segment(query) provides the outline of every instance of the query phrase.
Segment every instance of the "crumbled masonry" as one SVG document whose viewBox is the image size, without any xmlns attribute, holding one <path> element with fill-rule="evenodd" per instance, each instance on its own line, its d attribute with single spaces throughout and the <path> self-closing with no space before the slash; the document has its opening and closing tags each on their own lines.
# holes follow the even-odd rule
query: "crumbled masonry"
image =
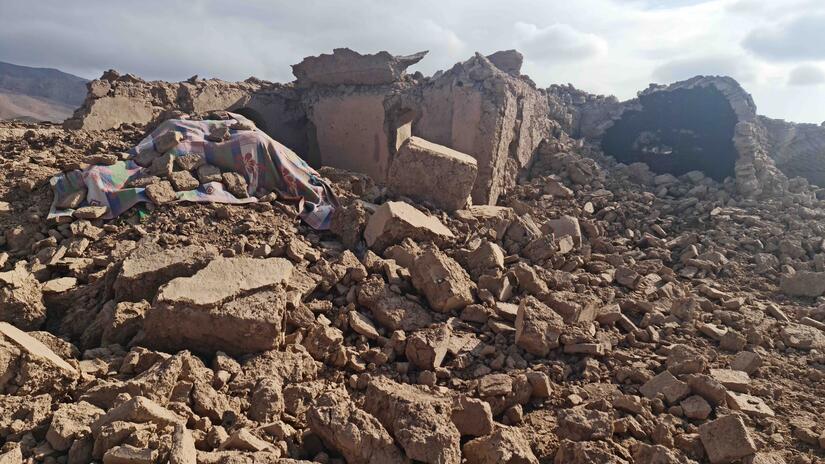
<svg viewBox="0 0 825 464">
<path fill-rule="evenodd" d="M 87 101 L 65 125 L 0 122 L 0 463 L 57 463 L 287 464 L 402 463 L 818 464 L 825 460 L 825 198 L 818 186 L 816 147 L 825 130 L 758 117 L 753 101 L 732 78 L 704 77 L 648 89 L 628 103 L 564 86 L 539 89 L 520 71 L 524 56 L 513 50 L 473 57 L 431 77 L 406 71 L 425 54 L 402 56 L 337 50 L 295 65 L 296 83 L 274 84 L 252 78 L 240 84 L 194 78 L 182 83 L 148 82 L 112 71 L 90 83 Z M 255 190 L 245 167 L 215 166 L 202 156 L 166 156 L 182 140 L 173 135 L 155 141 L 154 151 L 134 161 L 152 171 L 129 179 L 130 188 L 146 188 L 151 199 L 112 219 L 80 189 L 64 201 L 74 215 L 47 219 L 54 197 L 48 181 L 57 174 L 122 161 L 133 146 L 165 119 L 228 120 L 227 109 L 247 117 L 204 135 L 221 143 L 237 131 L 261 130 L 313 163 L 339 199 L 328 231 L 301 222 L 301 204 L 274 191 Z M 212 181 L 250 196 L 247 205 L 175 201 L 179 192 Z M 717 160 L 704 156 L 709 148 L 720 149 Z"/>
</svg>

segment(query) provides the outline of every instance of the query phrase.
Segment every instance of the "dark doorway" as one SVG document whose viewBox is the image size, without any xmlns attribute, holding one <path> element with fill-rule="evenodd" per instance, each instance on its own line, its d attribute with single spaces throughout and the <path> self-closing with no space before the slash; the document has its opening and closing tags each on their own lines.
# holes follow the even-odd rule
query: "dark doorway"
<svg viewBox="0 0 825 464">
<path fill-rule="evenodd" d="M 734 166 L 738 155 L 733 143 L 734 129 L 738 119 L 727 99 L 713 86 L 668 91 L 658 91 L 640 97 L 641 110 L 626 111 L 614 125 L 607 130 L 602 140 L 602 148 L 606 153 L 622 163 L 644 162 L 657 174 L 669 173 L 678 176 L 697 169 L 719 182 L 734 174 Z"/>
</svg>

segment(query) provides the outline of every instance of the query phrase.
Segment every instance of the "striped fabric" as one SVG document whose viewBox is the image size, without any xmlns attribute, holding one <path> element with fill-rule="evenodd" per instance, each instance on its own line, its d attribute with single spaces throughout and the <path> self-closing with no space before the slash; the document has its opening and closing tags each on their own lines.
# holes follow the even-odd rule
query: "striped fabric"
<svg viewBox="0 0 825 464">
<path fill-rule="evenodd" d="M 215 128 L 223 125 L 230 126 L 240 120 L 246 120 L 242 116 L 230 113 L 234 119 L 215 121 L 167 120 L 129 152 L 133 156 L 146 150 L 154 150 L 154 139 L 173 130 L 183 135 L 183 140 L 169 152 L 176 156 L 195 153 L 204 156 L 207 162 L 226 171 L 234 171 L 244 176 L 248 184 L 249 198 L 240 199 L 227 192 L 219 182 L 207 183 L 194 190 L 177 193 L 177 201 L 226 203 L 237 204 L 256 202 L 255 193 L 275 191 L 283 200 L 298 202 L 302 219 L 314 229 L 328 229 L 331 217 L 337 202 L 331 189 L 318 173 L 296 154 L 259 130 L 231 130 L 229 139 L 222 142 L 210 142 L 205 137 Z M 118 162 L 111 166 L 94 166 L 82 171 L 73 171 L 53 177 L 50 182 L 56 197 L 50 212 L 49 218 L 72 215 L 73 210 L 57 210 L 58 199 L 85 187 L 88 191 L 83 206 L 92 205 L 106 206 L 110 209 L 106 219 L 115 218 L 136 204 L 149 201 L 143 188 L 124 188 L 130 178 L 146 175 L 146 170 L 130 160 Z"/>
</svg>

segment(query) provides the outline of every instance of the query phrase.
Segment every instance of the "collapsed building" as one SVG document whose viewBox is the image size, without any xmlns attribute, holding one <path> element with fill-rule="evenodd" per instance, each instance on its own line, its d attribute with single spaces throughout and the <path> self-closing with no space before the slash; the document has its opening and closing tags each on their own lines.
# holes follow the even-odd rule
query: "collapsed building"
<svg viewBox="0 0 825 464">
<path fill-rule="evenodd" d="M 791 179 L 825 187 L 825 126 L 791 123 L 758 115 L 752 97 L 731 77 L 700 76 L 670 85 L 652 85 L 630 101 L 588 94 L 569 85 L 541 89 L 520 72 L 523 57 L 516 50 L 502 51 L 486 57 L 479 54 L 431 77 L 405 73 L 406 68 L 425 58 L 426 52 L 397 57 L 385 52 L 365 56 L 347 49 L 337 49 L 331 54 L 308 58 L 293 67 L 297 80 L 285 85 L 252 78 L 240 83 L 194 77 L 182 83 L 148 82 L 110 70 L 89 84 L 89 93 L 82 107 L 63 125 L 69 129 L 107 129 L 124 123 L 145 124 L 164 119 L 175 111 L 193 113 L 227 109 L 253 120 L 259 128 L 297 153 L 314 166 L 325 165 L 367 174 L 380 183 L 386 183 L 392 162 L 405 139 L 413 135 L 474 157 L 479 166 L 472 192 L 473 204 L 495 204 L 499 196 L 528 170 L 543 141 L 547 150 L 559 151 L 575 137 L 601 146 L 604 152 L 624 164 L 643 162 L 656 174 L 682 175 L 696 170 L 719 182 L 731 179 L 740 193 L 751 197 L 787 190 Z"/>
<path fill-rule="evenodd" d="M 424 56 L 362 55 L 343 49 L 295 65 L 296 82 L 285 84 L 190 79 L 180 83 L 148 82 L 110 72 L 91 84 L 88 100 L 66 127 L 90 130 L 63 130 L 48 124 L 0 123 L 0 276 L 0 463 L 48 462 L 117 464 L 354 463 L 539 464 L 815 463 L 825 456 L 825 407 L 820 394 L 825 372 L 825 200 L 786 169 L 817 160 L 819 128 L 760 118 L 750 97 L 731 79 L 703 77 L 647 90 L 629 102 L 588 94 L 567 85 L 541 90 L 520 73 L 521 55 L 512 51 L 477 56 L 429 78 L 405 70 Z M 307 221 L 309 195 L 293 195 L 275 180 L 298 179 L 317 190 L 316 206 L 330 189 L 337 199 L 328 229 Z M 52 180 L 79 175 L 85 182 L 62 191 Z M 191 193 L 214 194 L 219 187 L 233 196 L 201 202 Z M 263 130 L 322 168 L 313 170 Z M 295 168 L 276 177 L 268 163 Z M 122 184 L 117 202 L 101 203 Z"/>
</svg>

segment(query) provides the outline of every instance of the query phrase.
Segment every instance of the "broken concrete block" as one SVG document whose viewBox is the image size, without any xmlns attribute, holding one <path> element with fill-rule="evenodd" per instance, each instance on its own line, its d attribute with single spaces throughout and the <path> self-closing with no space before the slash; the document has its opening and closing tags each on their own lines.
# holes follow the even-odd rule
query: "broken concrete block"
<svg viewBox="0 0 825 464">
<path fill-rule="evenodd" d="M 449 417 L 450 405 L 448 400 L 432 395 L 414 386 L 396 383 L 388 379 L 379 377 L 373 379 L 368 386 L 365 398 L 364 409 L 375 416 L 394 437 L 404 450 L 408 458 L 427 463 L 459 464 L 461 460 L 460 441 L 460 434 Z"/>
<path fill-rule="evenodd" d="M 419 201 L 426 201 L 445 211 L 453 211 L 463 208 L 466 204 L 473 187 L 478 169 L 476 160 L 468 155 L 417 137 L 411 137 L 404 141 L 390 167 L 387 183 L 390 190 L 396 194 L 407 196 Z"/>
<path fill-rule="evenodd" d="M 400 243 L 403 239 L 408 237 L 415 241 L 433 241 L 438 244 L 455 237 L 453 233 L 436 218 L 425 214 L 404 202 L 387 202 L 377 208 L 375 212 L 370 217 L 364 232 L 364 237 L 368 246 L 380 254 L 389 246 Z"/>
<path fill-rule="evenodd" d="M 191 276 L 204 267 L 211 260 L 217 256 L 217 250 L 209 247 L 202 247 L 193 245 L 181 248 L 165 248 L 154 242 L 146 242 L 138 245 L 123 262 L 121 269 L 113 285 L 117 301 L 152 301 L 159 287 L 175 278 Z"/>
<path fill-rule="evenodd" d="M 515 324 L 516 333 L 515 340 L 517 345 L 526 351 L 537 356 L 546 356 L 550 350 L 559 347 L 559 338 L 565 330 L 565 325 L 561 316 L 532 296 L 528 296 L 520 301 Z"/>
<path fill-rule="evenodd" d="M 147 314 L 144 327 L 146 335 L 145 344 L 161 349 L 190 349 L 201 352 L 212 353 L 219 350 L 232 354 L 239 354 L 270 350 L 276 346 L 281 335 L 283 314 L 286 306 L 286 298 L 283 286 L 292 276 L 293 264 L 284 258 L 259 259 L 239 257 L 235 258 L 217 258 L 192 276 L 177 278 L 169 282 L 159 290 L 154 307 Z"/>
<path fill-rule="evenodd" d="M 537 464 L 540 462 L 533 453 L 529 443 L 518 429 L 513 427 L 499 427 L 491 434 L 467 442 L 462 449 L 467 464 Z"/>
<path fill-rule="evenodd" d="M 417 257 L 411 270 L 411 274 L 413 286 L 426 297 L 427 301 L 434 310 L 441 312 L 449 312 L 463 308 L 474 301 L 473 290 L 475 286 L 467 273 L 456 261 L 437 249 L 429 249 Z"/>
<path fill-rule="evenodd" d="M 404 76 L 406 68 L 418 62 L 426 55 L 426 51 L 407 56 L 393 56 L 384 50 L 374 54 L 363 55 L 347 48 L 335 48 L 332 54 L 323 54 L 304 58 L 302 62 L 292 66 L 293 72 L 297 79 L 299 86 L 306 87 L 314 84 L 327 86 L 346 85 L 371 85 L 388 84 L 398 81 Z"/>
<path fill-rule="evenodd" d="M 357 407 L 349 398 L 343 398 L 329 392 L 317 400 L 318 405 L 311 408 L 307 415 L 310 430 L 319 436 L 328 447 L 341 453 L 348 463 L 358 464 L 401 463 L 405 462 L 403 454 L 395 445 L 393 439 L 378 419 Z"/>
<path fill-rule="evenodd" d="M 193 171 L 197 169 L 206 164 L 205 156 L 201 154 L 197 153 L 190 153 L 175 157 L 175 164 L 177 168 L 183 171 Z"/>
<path fill-rule="evenodd" d="M 151 165 L 148 169 L 147 174 L 166 179 L 171 175 L 174 169 L 174 156 L 171 154 L 166 154 L 154 159 Z"/>
<path fill-rule="evenodd" d="M 405 352 L 407 359 L 420 369 L 433 371 L 441 365 L 448 351 L 450 344 L 450 338 L 452 331 L 449 324 L 442 324 L 432 328 L 419 330 L 408 337 Z"/>
<path fill-rule="evenodd" d="M 43 302 L 42 286 L 35 276 L 26 269 L 25 262 L 18 262 L 14 269 L 7 272 L 0 272 L 0 321 L 9 322 L 24 330 L 37 330 L 46 319 L 46 309 Z"/>
<path fill-rule="evenodd" d="M 177 196 L 174 189 L 169 181 L 164 180 L 147 186 L 145 192 L 151 202 L 157 205 L 162 205 L 177 200 Z"/>
<path fill-rule="evenodd" d="M 754 454 L 757 450 L 755 444 L 742 420 L 739 416 L 732 414 L 703 424 L 698 428 L 701 440 L 709 459 L 712 464 L 725 464 Z"/>
</svg>

